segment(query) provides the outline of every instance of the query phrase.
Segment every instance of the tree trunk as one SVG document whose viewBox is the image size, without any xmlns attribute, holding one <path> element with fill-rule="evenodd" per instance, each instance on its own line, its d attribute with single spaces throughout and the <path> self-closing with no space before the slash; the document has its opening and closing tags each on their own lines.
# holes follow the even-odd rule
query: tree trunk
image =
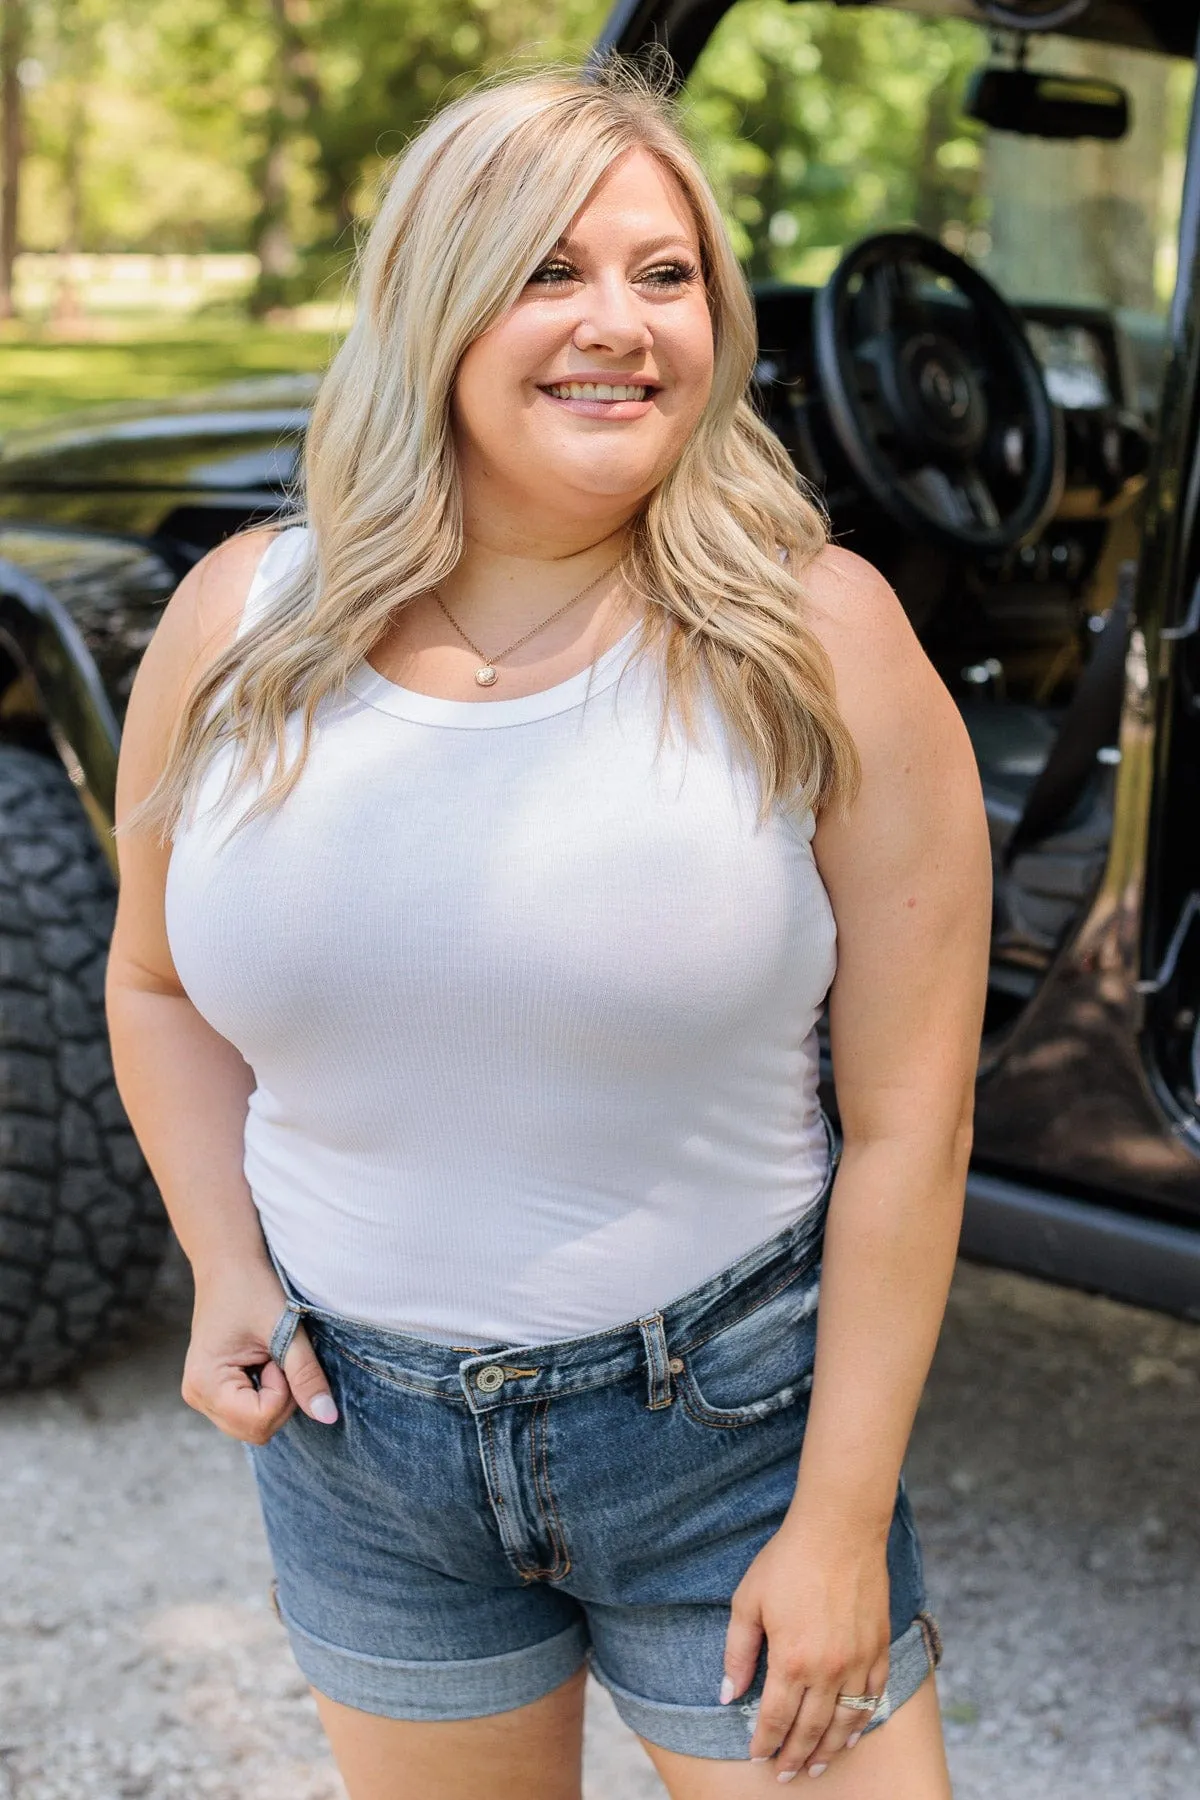
<svg viewBox="0 0 1200 1800">
<path fill-rule="evenodd" d="M 260 266 L 249 310 L 258 317 L 285 301 L 289 279 L 295 271 L 297 260 L 290 219 L 289 184 L 292 142 L 319 108 L 321 96 L 315 60 L 304 35 L 308 12 L 307 0 L 268 0 L 276 41 L 274 89 L 264 128 L 264 144 L 258 167 L 259 207 L 254 230 L 254 243 Z"/>
<path fill-rule="evenodd" d="M 82 248 L 82 139 L 86 124 L 86 108 L 82 83 L 74 83 L 70 102 L 67 144 L 62 169 L 67 209 L 66 231 L 59 247 L 63 262 L 53 308 L 53 323 L 60 330 L 77 328 L 83 316 L 81 297 L 71 266 L 71 260 Z"/>
<path fill-rule="evenodd" d="M 65 231 L 59 247 L 64 264 L 54 302 L 53 323 L 60 329 L 68 330 L 77 327 L 83 315 L 81 296 L 70 266 L 70 259 L 84 248 L 84 202 L 83 181 L 88 115 L 89 84 L 95 73 L 96 31 L 75 0 L 62 0 L 57 26 L 65 71 L 69 80 L 65 113 L 66 125 L 61 166 L 61 175 L 66 205 Z"/>
<path fill-rule="evenodd" d="M 22 90 L 18 71 L 23 51 L 25 32 L 24 0 L 0 0 L 0 105 L 4 111 L 0 135 L 0 318 L 15 317 L 14 282 L 15 263 L 18 247 L 18 222 L 21 162 L 23 151 Z"/>
</svg>

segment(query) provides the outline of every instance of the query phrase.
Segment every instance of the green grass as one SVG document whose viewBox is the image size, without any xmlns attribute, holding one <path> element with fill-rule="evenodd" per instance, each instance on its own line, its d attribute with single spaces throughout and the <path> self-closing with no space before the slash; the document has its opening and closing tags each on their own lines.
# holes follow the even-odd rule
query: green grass
<svg viewBox="0 0 1200 1800">
<path fill-rule="evenodd" d="M 142 324 L 101 340 L 60 340 L 18 327 L 0 327 L 0 434 L 94 404 L 170 397 L 242 379 L 323 369 L 337 341 L 328 331 L 303 330 L 231 320 L 207 322 L 185 320 L 164 326 Z"/>
</svg>

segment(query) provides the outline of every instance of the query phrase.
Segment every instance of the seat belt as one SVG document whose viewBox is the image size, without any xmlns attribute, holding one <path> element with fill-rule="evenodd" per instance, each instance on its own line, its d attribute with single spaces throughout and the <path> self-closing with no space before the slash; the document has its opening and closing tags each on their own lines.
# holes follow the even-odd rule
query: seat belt
<svg viewBox="0 0 1200 1800">
<path fill-rule="evenodd" d="M 1137 565 L 1129 561 L 1121 566 L 1117 595 L 1078 682 L 1050 754 L 1027 795 L 1023 813 L 1005 848 L 1005 862 L 1058 829 L 1073 810 L 1095 769 L 1098 753 L 1117 742 L 1124 693 L 1126 656 L 1133 612 Z"/>
</svg>

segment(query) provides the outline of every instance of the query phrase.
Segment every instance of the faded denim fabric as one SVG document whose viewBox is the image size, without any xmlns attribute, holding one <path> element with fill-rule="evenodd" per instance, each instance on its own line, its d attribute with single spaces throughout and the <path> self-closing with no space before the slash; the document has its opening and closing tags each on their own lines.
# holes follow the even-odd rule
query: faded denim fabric
<svg viewBox="0 0 1200 1800">
<path fill-rule="evenodd" d="M 611 1330 L 532 1348 L 499 1344 L 451 1346 L 358 1323 L 309 1306 L 292 1288 L 271 1349 L 280 1358 L 303 1317 L 341 1415 L 335 1427 L 321 1426 L 297 1412 L 267 1445 L 250 1450 L 277 1577 L 277 1603 L 302 1672 L 317 1690 L 342 1703 L 383 1716 L 440 1721 L 496 1713 L 528 1703 L 559 1685 L 587 1658 L 628 1725 L 654 1743 L 692 1756 L 744 1760 L 766 1671 L 765 1648 L 751 1689 L 727 1708 L 717 1704 L 730 1599 L 747 1566 L 780 1525 L 793 1493 L 813 1374 L 821 1246 L 833 1168 L 816 1208 L 661 1312 Z M 866 1729 L 874 1729 L 919 1687 L 941 1652 L 925 1603 L 920 1547 L 902 1482 L 888 1540 L 892 1658 L 885 1702 Z"/>
</svg>

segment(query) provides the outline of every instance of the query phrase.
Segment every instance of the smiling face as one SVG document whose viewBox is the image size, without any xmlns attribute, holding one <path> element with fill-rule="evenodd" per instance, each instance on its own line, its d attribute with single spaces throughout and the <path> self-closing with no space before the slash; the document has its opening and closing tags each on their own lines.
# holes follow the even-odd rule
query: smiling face
<svg viewBox="0 0 1200 1800">
<path fill-rule="evenodd" d="M 458 369 L 452 415 L 468 520 L 483 500 L 522 511 L 553 509 L 568 517 L 605 521 L 634 508 L 674 466 L 708 399 L 713 373 L 713 336 L 694 217 L 676 178 L 647 151 L 630 150 L 610 168 L 508 312 L 468 348 Z"/>
</svg>

